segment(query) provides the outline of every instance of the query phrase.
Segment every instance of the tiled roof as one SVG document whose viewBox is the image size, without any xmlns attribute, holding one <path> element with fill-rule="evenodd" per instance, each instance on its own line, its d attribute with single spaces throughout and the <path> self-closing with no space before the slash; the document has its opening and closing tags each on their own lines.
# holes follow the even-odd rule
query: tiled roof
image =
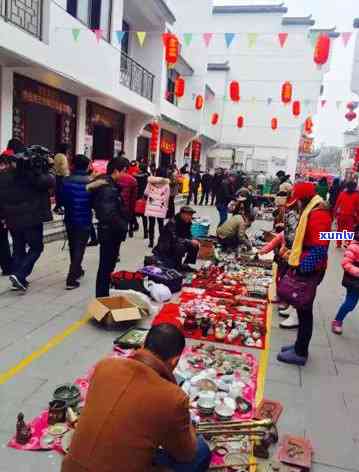
<svg viewBox="0 0 359 472">
<path fill-rule="evenodd" d="M 305 17 L 284 17 L 282 20 L 282 25 L 295 26 L 293 25 L 313 26 L 315 25 L 315 21 L 312 17 L 312 15 Z"/>
<path fill-rule="evenodd" d="M 227 61 L 223 63 L 209 63 L 207 66 L 207 70 L 210 71 L 229 71 L 230 69 L 229 62 Z"/>
<path fill-rule="evenodd" d="M 327 34 L 330 38 L 335 39 L 339 37 L 340 37 L 340 33 L 336 31 L 336 27 L 329 29 L 311 29 L 311 32 L 318 33 L 323 33 Z"/>
<path fill-rule="evenodd" d="M 247 5 L 239 6 L 233 5 L 215 6 L 213 9 L 213 14 L 236 14 L 251 13 L 249 14 L 256 13 L 288 13 L 288 8 L 284 6 L 284 3 L 281 4 L 273 5 Z"/>
</svg>

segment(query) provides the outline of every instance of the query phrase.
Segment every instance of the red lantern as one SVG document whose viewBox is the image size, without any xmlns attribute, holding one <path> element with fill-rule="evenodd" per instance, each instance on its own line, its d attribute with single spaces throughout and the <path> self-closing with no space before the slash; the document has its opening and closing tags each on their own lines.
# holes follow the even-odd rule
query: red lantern
<svg viewBox="0 0 359 472">
<path fill-rule="evenodd" d="M 235 102 L 239 102 L 240 100 L 240 87 L 239 82 L 235 81 L 232 81 L 230 84 L 230 96 L 231 100 Z"/>
<path fill-rule="evenodd" d="M 197 162 L 200 161 L 201 152 L 202 148 L 201 142 L 197 140 L 194 140 L 192 143 L 192 157 L 193 161 Z"/>
<path fill-rule="evenodd" d="M 243 129 L 244 123 L 244 118 L 243 116 L 239 116 L 237 120 L 237 127 L 241 129 L 242 127 Z"/>
<path fill-rule="evenodd" d="M 320 66 L 325 64 L 328 60 L 330 52 L 331 42 L 329 36 L 326 34 L 320 34 L 317 40 L 314 52 L 314 62 Z"/>
<path fill-rule="evenodd" d="M 158 123 L 154 122 L 151 126 L 151 135 L 150 146 L 150 150 L 152 153 L 156 153 L 157 152 L 159 137 L 159 132 L 160 128 Z"/>
<path fill-rule="evenodd" d="M 166 42 L 165 49 L 166 47 L 166 61 L 168 65 L 173 67 L 177 62 L 179 55 L 180 46 L 178 38 L 173 34 L 169 34 L 167 37 Z"/>
<path fill-rule="evenodd" d="M 306 133 L 311 134 L 312 132 L 313 125 L 313 121 L 312 121 L 311 117 L 308 117 L 305 122 L 304 128 Z"/>
<path fill-rule="evenodd" d="M 285 104 L 287 104 L 291 102 L 292 100 L 293 88 L 291 83 L 287 81 L 287 82 L 284 83 L 282 87 L 282 102 Z"/>
<path fill-rule="evenodd" d="M 195 106 L 196 110 L 200 110 L 202 109 L 204 104 L 204 100 L 203 96 L 199 95 L 196 98 L 195 102 Z"/>
<path fill-rule="evenodd" d="M 293 102 L 292 111 L 294 116 L 296 117 L 300 116 L 301 112 L 301 102 L 297 100 Z"/>
<path fill-rule="evenodd" d="M 357 114 L 355 112 L 351 111 L 349 111 L 345 116 L 346 119 L 351 122 L 352 121 L 357 117 Z"/>
<path fill-rule="evenodd" d="M 278 126 L 278 119 L 276 118 L 272 118 L 271 122 L 271 126 L 272 130 L 277 130 Z"/>
<path fill-rule="evenodd" d="M 211 119 L 211 124 L 213 125 L 217 125 L 219 120 L 219 114 L 217 113 L 213 113 Z"/>
<path fill-rule="evenodd" d="M 184 78 L 180 77 L 179 76 L 176 80 L 175 85 L 175 94 L 177 98 L 181 98 L 184 96 L 185 90 L 185 82 Z"/>
</svg>

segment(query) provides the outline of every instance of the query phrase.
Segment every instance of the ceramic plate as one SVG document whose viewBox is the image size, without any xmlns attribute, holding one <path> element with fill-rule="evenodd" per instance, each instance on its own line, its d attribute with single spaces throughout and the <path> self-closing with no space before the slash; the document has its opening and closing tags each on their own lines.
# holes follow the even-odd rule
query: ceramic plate
<svg viewBox="0 0 359 472">
<path fill-rule="evenodd" d="M 68 427 L 67 425 L 62 423 L 59 423 L 48 427 L 48 434 L 52 435 L 53 436 L 61 436 L 68 431 Z"/>
</svg>

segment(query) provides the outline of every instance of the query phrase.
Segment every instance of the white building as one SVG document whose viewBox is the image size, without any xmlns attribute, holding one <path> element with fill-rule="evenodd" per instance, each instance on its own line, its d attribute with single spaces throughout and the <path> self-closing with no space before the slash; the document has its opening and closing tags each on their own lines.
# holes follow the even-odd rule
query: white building
<svg viewBox="0 0 359 472">
<path fill-rule="evenodd" d="M 293 175 L 295 171 L 302 128 L 305 119 L 316 113 L 324 76 L 330 66 L 327 64 L 319 70 L 313 59 L 313 45 L 308 37 L 311 32 L 320 31 L 311 29 L 316 22 L 310 17 L 296 18 L 286 17 L 287 9 L 284 5 L 220 6 L 213 8 L 213 31 L 218 33 L 223 32 L 239 32 L 228 48 L 221 34 L 215 34 L 209 52 L 209 82 L 216 93 L 216 100 L 212 102 L 212 109 L 221 115 L 218 140 L 235 149 L 235 154 L 246 170 L 251 171 L 262 170 L 273 176 L 280 168 Z M 302 109 L 300 118 L 293 117 L 291 105 L 284 106 L 281 100 L 281 92 L 282 84 L 287 81 L 293 85 L 293 100 L 300 100 Z M 234 80 L 239 81 L 241 88 L 241 99 L 238 104 L 229 100 L 229 84 Z M 289 33 L 283 49 L 279 43 L 278 33 Z M 236 125 L 238 116 L 243 116 L 245 125 L 239 130 Z M 271 128 L 271 121 L 274 117 L 278 119 L 278 128 L 275 132 Z M 334 38 L 338 36 L 335 32 L 330 30 L 329 35 Z M 217 155 L 222 153 L 216 149 Z"/>
<path fill-rule="evenodd" d="M 307 35 L 314 23 L 311 18 L 285 18 L 286 8 L 281 5 L 261 7 L 213 7 L 212 0 L 56 0 L 33 0 L 25 3 L 19 0 L 0 1 L 0 148 L 4 149 L 10 137 L 19 137 L 27 144 L 42 144 L 54 150 L 62 142 L 68 142 L 73 152 L 86 152 L 95 159 L 109 159 L 119 150 L 124 150 L 129 159 L 149 157 L 150 122 L 159 121 L 161 132 L 156 160 L 161 166 L 175 161 L 180 166 L 185 161 L 200 158 L 203 168 L 212 149 L 222 144 L 227 152 L 217 150 L 208 164 L 228 166 L 234 159 L 243 163 L 248 171 L 262 169 L 273 174 L 279 167 L 294 172 L 302 122 L 310 114 L 314 114 L 326 67 L 319 71 L 313 61 L 313 53 Z M 303 102 L 301 119 L 292 118 L 289 107 L 279 104 L 281 84 L 288 79 L 294 85 L 294 98 L 312 100 L 307 107 Z M 168 69 L 165 61 L 162 34 L 167 31 L 176 33 L 182 42 L 181 55 L 174 69 Z M 230 80 L 240 81 L 242 100 L 238 105 L 225 100 Z M 186 79 L 185 96 L 179 100 L 173 95 L 175 78 L 180 75 Z M 276 35 L 280 32 L 290 33 L 285 48 L 280 49 Z M 225 47 L 224 32 L 238 32 L 230 48 Z M 258 33 L 256 47 L 250 48 L 246 38 L 247 33 Z M 204 109 L 195 110 L 195 99 L 199 94 L 206 98 Z M 215 33 L 209 48 L 204 45 L 203 35 L 206 31 Z M 274 133 L 270 128 L 270 120 L 274 115 L 279 119 L 279 129 Z M 245 116 L 245 126 L 241 131 L 235 127 L 238 114 Z M 219 126 L 210 125 L 212 113 L 220 114 Z M 191 45 L 184 44 L 183 33 L 192 33 Z M 142 32 L 146 32 L 143 45 L 138 42 Z M 272 97 L 272 106 L 267 106 L 268 97 Z"/>
</svg>

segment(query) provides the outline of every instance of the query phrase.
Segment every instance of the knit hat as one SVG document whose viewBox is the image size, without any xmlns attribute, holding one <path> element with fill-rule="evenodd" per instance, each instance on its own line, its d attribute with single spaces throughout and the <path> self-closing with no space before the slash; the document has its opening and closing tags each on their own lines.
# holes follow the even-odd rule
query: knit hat
<svg viewBox="0 0 359 472">
<path fill-rule="evenodd" d="M 294 185 L 291 196 L 289 198 L 287 203 L 287 207 L 289 207 L 296 203 L 297 201 L 305 199 L 309 199 L 313 198 L 316 194 L 316 188 L 314 183 L 308 182 L 299 182 Z"/>
</svg>

